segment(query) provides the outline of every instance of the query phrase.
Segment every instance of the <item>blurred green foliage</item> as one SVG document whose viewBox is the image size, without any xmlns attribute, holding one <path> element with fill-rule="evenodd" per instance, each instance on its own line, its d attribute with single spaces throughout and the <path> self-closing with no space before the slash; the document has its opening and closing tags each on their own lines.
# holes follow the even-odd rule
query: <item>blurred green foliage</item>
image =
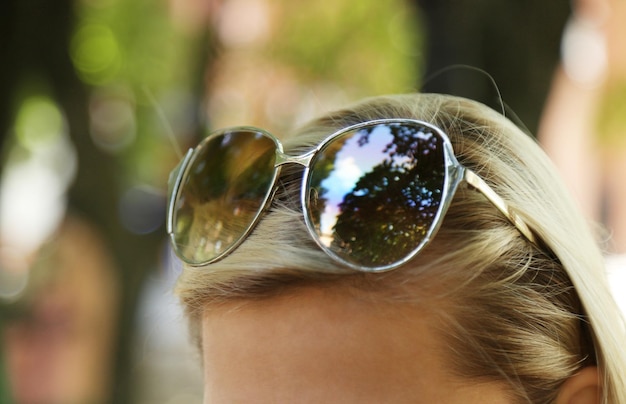
<svg viewBox="0 0 626 404">
<path fill-rule="evenodd" d="M 78 18 L 69 49 L 76 70 L 83 82 L 93 88 L 95 97 L 100 96 L 107 108 L 107 101 L 122 101 L 102 119 L 126 119 L 132 121 L 131 141 L 124 142 L 124 148 L 112 147 L 121 155 L 120 168 L 120 182 L 125 186 L 139 182 L 162 188 L 166 167 L 161 167 L 166 156 L 172 152 L 166 127 L 158 119 L 155 109 L 164 107 L 151 102 L 153 96 L 161 103 L 169 103 L 167 97 L 178 92 L 197 92 L 202 90 L 191 88 L 196 81 L 196 67 L 202 63 L 203 52 L 197 50 L 203 39 L 182 34 L 173 26 L 166 1 L 135 0 L 129 1 L 109 0 L 100 2 L 84 1 L 78 4 L 77 11 Z M 177 114 L 176 105 L 167 104 L 176 110 L 165 112 Z"/>
<path fill-rule="evenodd" d="M 339 1 L 293 2 L 282 0 L 281 9 L 284 19 L 278 27 L 271 57 L 297 69 L 306 78 L 322 79 L 338 84 L 359 97 L 387 93 L 412 91 L 416 89 L 420 75 L 422 40 L 417 22 L 417 10 L 405 1 L 392 1 L 382 2 L 373 0 L 351 1 Z"/>
</svg>

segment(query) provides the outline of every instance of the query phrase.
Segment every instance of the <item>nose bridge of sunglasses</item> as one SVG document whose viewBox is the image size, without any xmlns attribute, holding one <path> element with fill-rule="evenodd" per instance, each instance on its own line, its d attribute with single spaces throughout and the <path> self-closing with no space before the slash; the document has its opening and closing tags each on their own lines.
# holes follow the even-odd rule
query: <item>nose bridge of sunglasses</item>
<svg viewBox="0 0 626 404">
<path fill-rule="evenodd" d="M 292 163 L 301 165 L 307 168 L 316 151 L 312 150 L 304 154 L 300 155 L 289 155 L 279 150 L 276 150 L 276 154 L 275 167 L 278 167 L 287 164 Z"/>
</svg>

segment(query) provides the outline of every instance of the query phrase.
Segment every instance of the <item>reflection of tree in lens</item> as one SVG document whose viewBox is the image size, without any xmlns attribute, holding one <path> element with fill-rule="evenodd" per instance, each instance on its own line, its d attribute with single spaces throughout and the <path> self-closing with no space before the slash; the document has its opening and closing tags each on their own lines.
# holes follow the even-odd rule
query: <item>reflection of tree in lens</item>
<svg viewBox="0 0 626 404">
<path fill-rule="evenodd" d="M 357 262 L 380 266 L 392 263 L 405 256 L 419 244 L 429 229 L 440 204 L 442 187 L 444 180 L 444 163 L 441 139 L 430 131 L 424 132 L 424 128 L 402 125 L 388 125 L 394 142 L 386 145 L 381 162 L 360 178 L 351 192 L 345 195 L 343 202 L 339 205 L 340 213 L 334 228 L 335 235 L 331 248 L 351 257 Z M 360 131 L 358 143 L 360 147 L 368 143 L 374 130 Z"/>
<path fill-rule="evenodd" d="M 315 169 L 311 171 L 310 188 L 315 193 L 309 196 L 308 202 L 311 208 L 310 211 L 312 221 L 319 227 L 321 220 L 321 214 L 325 211 L 328 201 L 325 195 L 330 191 L 323 186 L 323 182 L 329 177 L 331 172 L 335 170 L 335 162 L 337 154 L 341 151 L 349 137 L 344 137 L 333 142 L 316 156 Z"/>
<path fill-rule="evenodd" d="M 198 237 L 199 229 L 199 223 L 206 221 L 198 217 L 206 215 L 207 209 L 201 207 L 221 192 L 220 187 L 225 184 L 226 170 L 223 170 L 225 154 L 220 146 L 224 139 L 220 136 L 214 138 L 203 144 L 189 167 L 186 179 L 181 185 L 181 192 L 176 205 L 175 227 L 176 241 L 179 247 L 185 250 L 185 255 L 195 256 L 203 243 L 202 238 Z"/>
<path fill-rule="evenodd" d="M 212 258 L 232 245 L 244 233 L 258 211 L 264 198 L 268 192 L 273 174 L 275 153 L 274 143 L 270 139 L 248 132 L 234 133 L 218 137 L 204 145 L 203 149 L 198 153 L 189 169 L 187 180 L 182 186 L 182 191 L 177 210 L 176 226 L 178 244 L 193 261 L 204 261 Z"/>
</svg>

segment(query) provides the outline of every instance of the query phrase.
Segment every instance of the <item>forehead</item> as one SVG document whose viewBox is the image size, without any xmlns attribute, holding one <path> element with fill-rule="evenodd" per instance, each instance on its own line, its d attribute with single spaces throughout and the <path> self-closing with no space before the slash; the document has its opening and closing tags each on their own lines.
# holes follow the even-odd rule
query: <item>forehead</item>
<svg viewBox="0 0 626 404">
<path fill-rule="evenodd" d="M 203 350 L 205 378 L 205 402 L 217 403 L 239 402 L 458 402 L 469 403 L 473 394 L 483 402 L 485 394 L 502 393 L 498 385 L 472 383 L 453 375 L 446 362 L 446 345 L 439 334 L 437 317 L 422 305 L 379 303 L 318 289 L 305 289 L 289 295 L 238 305 L 228 305 L 205 312 L 203 319 Z"/>
</svg>

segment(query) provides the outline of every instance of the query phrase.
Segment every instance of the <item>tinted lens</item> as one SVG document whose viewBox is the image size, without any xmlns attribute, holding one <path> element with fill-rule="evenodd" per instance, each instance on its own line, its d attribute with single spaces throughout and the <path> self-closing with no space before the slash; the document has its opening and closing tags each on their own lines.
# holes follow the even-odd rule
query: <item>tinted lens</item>
<svg viewBox="0 0 626 404">
<path fill-rule="evenodd" d="M 431 231 L 442 200 L 445 180 L 445 166 L 443 140 L 433 129 L 415 124 L 405 124 L 378 124 L 346 133 L 327 143 L 311 164 L 308 181 L 310 186 L 307 197 L 310 224 L 315 230 L 322 245 L 340 258 L 355 265 L 371 268 L 379 268 L 397 263 L 405 259 L 418 249 Z"/>
<path fill-rule="evenodd" d="M 228 132 L 209 138 L 199 147 L 191 161 L 181 184 L 179 194 L 174 204 L 173 222 L 174 244 L 179 255 L 188 262 L 198 264 L 213 260 L 236 246 L 247 233 L 269 197 L 275 176 L 274 166 L 276 145 L 272 139 L 259 132 L 240 130 Z"/>
</svg>

